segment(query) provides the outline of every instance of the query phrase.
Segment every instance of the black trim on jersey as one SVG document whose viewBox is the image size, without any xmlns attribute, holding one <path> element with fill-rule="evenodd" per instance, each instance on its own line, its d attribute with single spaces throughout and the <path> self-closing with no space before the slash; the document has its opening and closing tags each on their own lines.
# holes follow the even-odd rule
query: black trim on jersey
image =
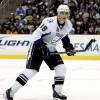
<svg viewBox="0 0 100 100">
<path fill-rule="evenodd" d="M 63 24 L 59 23 L 59 21 L 57 17 L 57 22 L 60 29 L 62 29 L 65 24 L 65 21 Z"/>
</svg>

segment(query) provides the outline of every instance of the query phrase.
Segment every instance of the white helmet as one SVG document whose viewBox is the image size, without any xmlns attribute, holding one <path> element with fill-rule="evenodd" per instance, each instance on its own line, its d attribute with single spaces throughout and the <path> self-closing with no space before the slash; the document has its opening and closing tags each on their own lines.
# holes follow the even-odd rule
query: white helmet
<svg viewBox="0 0 100 100">
<path fill-rule="evenodd" d="M 57 11 L 58 12 L 64 11 L 65 12 L 70 12 L 70 10 L 68 6 L 64 4 L 62 4 L 58 6 Z"/>
</svg>

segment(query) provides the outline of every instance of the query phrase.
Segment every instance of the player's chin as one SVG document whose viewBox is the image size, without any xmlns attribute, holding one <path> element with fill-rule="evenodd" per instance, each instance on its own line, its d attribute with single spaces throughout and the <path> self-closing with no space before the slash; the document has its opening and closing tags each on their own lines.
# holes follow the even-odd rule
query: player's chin
<svg viewBox="0 0 100 100">
<path fill-rule="evenodd" d="M 65 20 L 63 20 L 59 22 L 61 23 L 59 24 L 63 24 L 65 21 Z"/>
</svg>

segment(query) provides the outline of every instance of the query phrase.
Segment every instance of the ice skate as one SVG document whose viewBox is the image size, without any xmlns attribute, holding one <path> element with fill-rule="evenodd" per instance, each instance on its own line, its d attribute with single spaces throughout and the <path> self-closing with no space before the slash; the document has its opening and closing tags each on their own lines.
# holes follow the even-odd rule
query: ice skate
<svg viewBox="0 0 100 100">
<path fill-rule="evenodd" d="M 4 100 L 13 100 L 13 99 L 10 95 L 11 88 L 7 90 L 6 91 L 3 95 Z"/>
<path fill-rule="evenodd" d="M 52 87 L 53 91 L 53 100 L 67 100 L 67 96 L 66 96 L 62 94 L 58 94 L 54 89 L 55 85 L 53 83 Z"/>
</svg>

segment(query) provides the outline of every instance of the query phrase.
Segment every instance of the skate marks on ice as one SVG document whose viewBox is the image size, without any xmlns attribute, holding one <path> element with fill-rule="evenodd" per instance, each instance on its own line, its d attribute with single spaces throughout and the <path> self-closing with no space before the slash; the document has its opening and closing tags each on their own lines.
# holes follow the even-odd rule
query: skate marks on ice
<svg viewBox="0 0 100 100">
<path fill-rule="evenodd" d="M 35 97 L 25 97 L 21 96 L 23 97 L 15 97 L 14 100 L 53 100 L 53 98 L 49 96 L 44 96 L 46 97 L 41 96 Z M 4 94 L 0 94 L 0 100 L 4 100 L 3 95 Z"/>
<path fill-rule="evenodd" d="M 20 89 L 15 95 L 15 96 L 14 100 L 53 100 L 52 95 L 52 90 L 51 86 L 52 82 L 51 84 L 51 79 L 47 79 L 45 76 L 45 78 L 41 77 L 43 78 L 38 77 L 41 75 L 38 76 L 37 74 L 37 76 L 29 81 L 28 82 L 25 86 Z"/>
<path fill-rule="evenodd" d="M 54 100 L 51 98 L 46 97 L 48 98 L 45 97 L 45 98 L 40 97 L 36 98 L 16 98 L 13 100 Z"/>
<path fill-rule="evenodd" d="M 100 61 L 94 61 L 96 62 L 90 61 L 66 61 L 65 64 L 67 68 L 66 79 L 65 84 L 63 89 L 63 93 L 67 95 L 68 99 L 66 100 L 100 100 Z M 52 90 L 51 85 L 52 87 L 54 73 L 51 72 L 46 65 L 42 65 L 40 71 L 23 89 L 22 88 L 20 92 L 15 96 L 14 100 L 53 100 L 52 95 Z M 24 69 L 25 61 L 19 60 L 14 61 L 10 60 L 3 60 L 5 61 L 0 60 L 0 92 L 1 94 L 12 85 L 18 74 Z M 0 96 L 0 100 L 4 100 L 1 95 Z"/>
<path fill-rule="evenodd" d="M 13 100 L 71 100 L 69 99 L 61 99 L 50 97 L 39 97 L 35 98 L 17 98 Z"/>
</svg>

